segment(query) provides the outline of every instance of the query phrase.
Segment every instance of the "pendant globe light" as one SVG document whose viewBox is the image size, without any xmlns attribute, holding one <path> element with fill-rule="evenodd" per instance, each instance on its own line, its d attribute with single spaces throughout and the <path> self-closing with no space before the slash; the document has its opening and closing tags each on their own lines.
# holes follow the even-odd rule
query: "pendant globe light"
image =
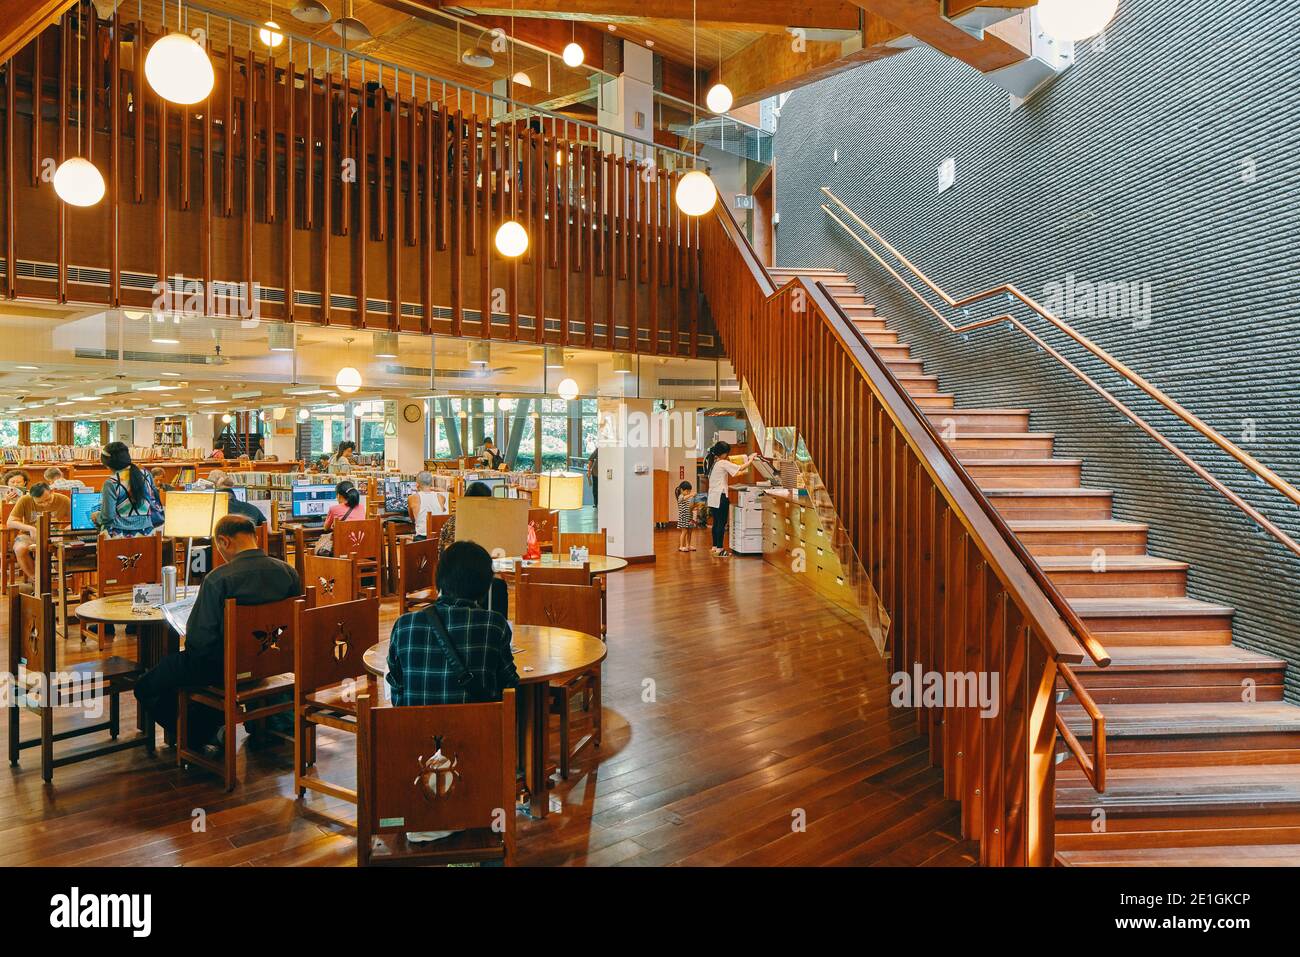
<svg viewBox="0 0 1300 957">
<path fill-rule="evenodd" d="M 585 59 L 585 52 L 581 46 L 576 42 L 576 21 L 571 21 L 571 42 L 565 46 L 562 52 L 562 59 L 565 64 L 571 68 L 575 68 L 582 65 Z"/>
<path fill-rule="evenodd" d="M 721 115 L 727 113 L 731 108 L 734 102 L 732 91 L 722 81 L 722 73 L 723 61 L 721 45 L 721 33 L 718 37 L 718 82 L 711 87 L 706 95 L 706 104 L 713 113 Z"/>
<path fill-rule="evenodd" d="M 261 42 L 270 49 L 277 49 L 284 41 L 284 35 L 279 24 L 274 20 L 274 5 L 273 1 L 270 5 L 270 14 L 268 19 L 259 30 L 258 35 Z"/>
<path fill-rule="evenodd" d="M 1058 41 L 1067 42 L 1078 42 L 1089 38 L 1103 31 L 1114 18 L 1117 12 L 1119 0 L 1039 0 L 1037 7 L 1039 22 L 1044 32 Z"/>
<path fill-rule="evenodd" d="M 579 389 L 575 380 L 571 378 L 565 378 L 558 384 L 557 391 L 559 397 L 567 401 L 571 401 L 577 397 L 579 393 Z"/>
<path fill-rule="evenodd" d="M 703 215 L 712 209 L 717 199 L 716 187 L 706 172 L 698 169 L 693 169 L 680 179 L 674 191 L 674 200 L 680 211 L 686 215 L 696 217 Z M 698 28 L 696 21 L 696 3 L 692 1 L 693 55 L 692 135 L 696 147 L 695 156 L 698 152 L 696 104 L 698 100 L 698 87 L 695 79 L 698 75 L 697 66 Z"/>
<path fill-rule="evenodd" d="M 178 31 L 165 35 L 154 43 L 146 57 L 144 68 L 149 85 L 165 100 L 182 105 L 191 105 L 205 100 L 214 88 L 215 76 L 211 62 L 204 48 L 183 30 L 179 0 L 177 6 Z"/>
<path fill-rule="evenodd" d="M 354 393 L 360 389 L 363 383 L 360 372 L 354 367 L 348 365 L 341 368 L 336 375 L 335 384 L 339 391 L 348 394 Z M 349 353 L 353 338 L 345 338 L 345 342 Z"/>
<path fill-rule="evenodd" d="M 85 95 L 81 80 L 81 48 L 84 35 L 83 23 L 79 20 L 77 35 L 77 86 L 78 94 L 77 117 L 77 155 L 63 161 L 54 172 L 52 182 L 56 193 L 60 199 L 71 205 L 86 207 L 94 205 L 101 200 L 105 192 L 105 183 L 101 173 L 94 164 L 80 155 L 82 128 L 80 98 Z"/>
<path fill-rule="evenodd" d="M 510 190 L 510 218 L 501 224 L 496 231 L 494 241 L 497 251 L 505 258 L 516 259 L 525 253 L 529 244 L 529 238 L 526 230 L 516 217 L 516 190 Z M 509 50 L 510 70 L 513 74 L 514 58 L 514 0 L 511 2 L 511 29 Z"/>
</svg>

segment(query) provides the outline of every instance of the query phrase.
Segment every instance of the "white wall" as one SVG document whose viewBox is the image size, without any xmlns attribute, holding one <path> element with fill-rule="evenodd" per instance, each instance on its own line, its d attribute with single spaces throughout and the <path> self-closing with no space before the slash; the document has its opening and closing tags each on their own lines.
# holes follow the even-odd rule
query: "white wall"
<svg viewBox="0 0 1300 957">
<path fill-rule="evenodd" d="M 642 558 L 654 555 L 653 486 L 654 449 L 648 440 L 649 429 L 621 429 L 619 424 L 639 415 L 649 422 L 654 404 L 649 400 L 601 400 L 597 405 L 601 423 L 598 463 L 599 469 L 599 525 L 606 529 L 608 550 L 611 555 L 626 558 Z"/>
</svg>

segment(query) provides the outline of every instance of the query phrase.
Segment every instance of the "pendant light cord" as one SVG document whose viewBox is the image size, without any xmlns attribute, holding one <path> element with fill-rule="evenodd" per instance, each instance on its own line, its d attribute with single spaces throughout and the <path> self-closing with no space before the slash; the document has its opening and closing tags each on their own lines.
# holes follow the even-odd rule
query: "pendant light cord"
<svg viewBox="0 0 1300 957">
<path fill-rule="evenodd" d="M 77 111 L 77 153 L 79 157 L 82 153 L 82 116 L 81 105 L 85 92 L 82 84 L 81 73 L 81 50 L 84 32 L 82 25 L 84 20 L 79 9 L 77 39 L 77 88 L 78 92 Z"/>
<path fill-rule="evenodd" d="M 692 137 L 693 147 L 692 152 L 693 168 L 698 168 L 698 134 L 697 125 L 698 73 L 698 34 L 697 11 L 697 0 L 692 0 L 692 39 L 693 43 L 692 52 Z"/>
</svg>

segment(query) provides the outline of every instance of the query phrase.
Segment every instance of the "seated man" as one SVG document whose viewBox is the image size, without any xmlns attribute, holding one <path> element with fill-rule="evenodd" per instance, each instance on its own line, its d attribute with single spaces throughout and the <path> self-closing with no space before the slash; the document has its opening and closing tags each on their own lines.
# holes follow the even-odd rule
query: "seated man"
<svg viewBox="0 0 1300 957">
<path fill-rule="evenodd" d="M 66 495 L 53 491 L 47 483 L 39 482 L 32 485 L 29 491 L 21 496 L 13 507 L 7 521 L 7 527 L 18 532 L 13 545 L 14 555 L 23 574 L 30 579 L 35 578 L 35 539 L 38 534 L 37 524 L 41 512 L 50 512 L 53 524 L 67 524 L 70 520 L 70 498 Z"/>
<path fill-rule="evenodd" d="M 235 495 L 236 484 L 233 477 L 225 474 L 216 485 L 216 492 L 226 494 L 229 500 L 227 506 L 228 514 L 236 514 L 246 516 L 256 525 L 262 525 L 266 523 L 266 517 L 257 506 L 239 500 Z"/>
<path fill-rule="evenodd" d="M 509 623 L 501 613 L 482 608 L 494 578 L 491 558 L 483 547 L 474 542 L 460 541 L 449 546 L 438 563 L 435 581 L 440 595 L 433 606 L 398 617 L 390 636 L 387 679 L 393 706 L 450 704 L 500 700 L 504 688 L 518 686 L 519 677 L 514 664 Z M 441 623 L 454 658 L 445 651 L 433 616 Z"/>
<path fill-rule="evenodd" d="M 242 605 L 260 605 L 302 595 L 300 576 L 292 566 L 266 555 L 258 546 L 253 521 L 242 515 L 229 514 L 218 520 L 212 541 L 227 562 L 209 573 L 202 582 L 187 624 L 184 650 L 167 656 L 140 680 L 134 692 L 139 703 L 151 711 L 156 721 L 170 734 L 174 732 L 177 716 L 177 691 L 181 688 L 223 684 L 224 662 L 224 609 L 226 600 L 232 598 Z M 221 714 L 210 708 L 195 707 L 189 716 L 190 747 L 207 745 L 222 722 Z"/>
<path fill-rule="evenodd" d="M 226 472 L 221 469 L 213 469 L 205 479 L 201 479 L 191 484 L 191 490 L 204 490 L 216 488 L 226 476 Z"/>
<path fill-rule="evenodd" d="M 46 483 L 56 492 L 66 492 L 72 490 L 82 490 L 86 488 L 85 483 L 80 480 L 66 478 L 62 470 L 54 465 L 44 470 L 43 477 Z"/>
</svg>

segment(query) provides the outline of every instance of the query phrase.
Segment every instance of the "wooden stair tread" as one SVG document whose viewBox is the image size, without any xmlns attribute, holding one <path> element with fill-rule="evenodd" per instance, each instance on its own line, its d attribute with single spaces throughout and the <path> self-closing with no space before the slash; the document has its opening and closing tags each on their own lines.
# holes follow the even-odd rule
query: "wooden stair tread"
<svg viewBox="0 0 1300 957">
<path fill-rule="evenodd" d="M 1064 487 L 1035 487 L 1031 488 L 1017 487 L 1007 487 L 1003 488 L 987 487 L 982 490 L 987 496 L 1057 497 L 1070 496 L 1088 497 L 1103 496 L 1113 496 L 1112 490 L 1086 487 L 1062 486 Z M 1016 464 L 1022 464 L 1021 460 L 1010 460 Z"/>
<path fill-rule="evenodd" d="M 1182 571 L 1190 567 L 1187 562 L 1147 555 L 1107 555 L 1105 565 L 1105 571 L 1133 571 L 1137 570 Z M 1053 555 L 1037 557 L 1037 562 L 1044 571 L 1092 571 L 1094 561 L 1091 556 L 1081 555 Z M 1099 570 L 1098 575 L 1106 572 Z"/>
<path fill-rule="evenodd" d="M 1146 523 L 1133 522 L 1111 519 L 1079 520 L 1016 520 L 1007 523 L 1013 532 L 1060 532 L 1121 531 L 1144 532 L 1150 529 Z"/>
<path fill-rule="evenodd" d="M 1280 702 L 1213 702 L 1203 703 L 1109 704 L 1103 708 L 1108 739 L 1124 737 L 1143 737 L 1161 735 L 1223 735 L 1268 732 L 1300 733 L 1300 707 Z M 1091 738 L 1091 723 L 1081 706 L 1072 702 L 1059 705 L 1059 714 L 1075 734 L 1082 738 Z"/>
<path fill-rule="evenodd" d="M 1057 781 L 1056 806 L 1058 816 L 1089 816 L 1095 807 L 1146 814 L 1183 812 L 1191 808 L 1210 810 L 1217 806 L 1255 807 L 1300 806 L 1300 765 L 1241 765 L 1225 767 L 1115 768 L 1108 770 L 1105 794 L 1097 794 L 1082 774 L 1062 775 Z"/>
<path fill-rule="evenodd" d="M 1300 845 L 1288 844 L 1270 845 L 1225 845 L 1182 847 L 1136 847 L 1109 849 L 1063 850 L 1056 853 L 1057 863 L 1063 866 L 1222 866 L 1226 867 L 1257 866 L 1300 866 Z"/>
<path fill-rule="evenodd" d="M 1281 659 L 1233 645 L 1144 645 L 1107 647 L 1112 663 L 1103 670 L 1088 660 L 1073 666 L 1076 673 L 1093 672 L 1104 673 L 1132 670 L 1152 671 L 1167 670 L 1176 671 L 1220 669 L 1224 667 L 1241 668 L 1276 669 L 1284 668 L 1287 664 Z"/>
<path fill-rule="evenodd" d="M 1202 601 L 1188 597 L 1162 597 L 1158 598 L 1077 598 L 1071 600 L 1071 606 L 1084 618 L 1117 617 L 1221 616 L 1234 615 L 1234 608 Z"/>
<path fill-rule="evenodd" d="M 1035 440 L 1041 441 L 1054 439 L 1056 434 L 1049 432 L 1004 432 L 991 431 L 966 434 L 958 434 L 952 441 L 959 442 L 977 440 L 981 442 L 996 441 L 1012 441 Z M 954 412 L 967 411 L 955 409 Z"/>
<path fill-rule="evenodd" d="M 1071 458 L 1054 458 L 1020 458 L 1000 459 L 988 458 L 980 459 L 972 463 L 966 463 L 968 467 L 973 464 L 979 467 L 1037 467 L 1082 466 L 1084 460 Z"/>
</svg>

